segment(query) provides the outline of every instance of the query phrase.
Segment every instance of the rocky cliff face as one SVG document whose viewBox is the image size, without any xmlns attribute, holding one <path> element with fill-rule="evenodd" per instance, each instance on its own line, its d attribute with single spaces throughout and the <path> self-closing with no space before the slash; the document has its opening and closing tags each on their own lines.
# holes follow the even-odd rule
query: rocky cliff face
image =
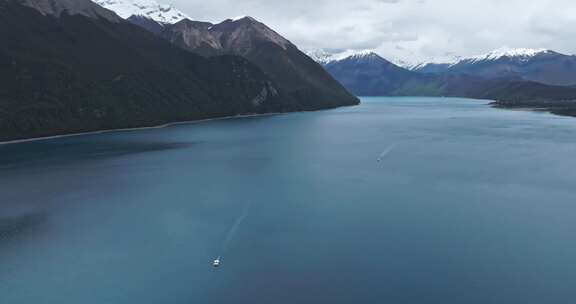
<svg viewBox="0 0 576 304">
<path fill-rule="evenodd" d="M 224 54 L 224 48 L 219 40 L 211 31 L 213 24 L 206 22 L 202 22 L 187 20 L 183 20 L 175 24 L 167 27 L 161 34 L 164 38 L 176 45 L 185 49 L 193 50 L 194 52 L 203 56 L 212 56 Z"/>
<path fill-rule="evenodd" d="M 248 56 L 258 45 L 258 43 L 270 43 L 286 51 L 290 47 L 295 47 L 292 43 L 274 31 L 264 24 L 251 17 L 243 17 L 235 19 L 228 19 L 221 23 L 215 25 L 210 28 L 211 33 L 220 40 L 224 49 L 230 51 L 234 50 L 238 54 Z"/>
<path fill-rule="evenodd" d="M 235 19 L 230 19 L 218 24 L 201 23 L 185 20 L 168 27 L 162 32 L 161 36 L 171 42 L 189 51 L 205 56 L 212 56 L 225 54 L 242 56 L 255 64 L 274 80 L 284 92 L 291 96 L 296 104 L 305 109 L 315 109 L 358 104 L 359 100 L 352 95 L 318 64 L 308 57 L 289 41 L 262 23 L 250 17 L 243 17 Z"/>
</svg>

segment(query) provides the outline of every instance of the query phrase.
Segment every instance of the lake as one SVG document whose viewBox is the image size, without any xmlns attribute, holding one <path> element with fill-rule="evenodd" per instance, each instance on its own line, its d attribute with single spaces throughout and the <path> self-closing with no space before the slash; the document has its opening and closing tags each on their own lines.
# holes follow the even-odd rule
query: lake
<svg viewBox="0 0 576 304">
<path fill-rule="evenodd" d="M 364 98 L 361 106 L 314 112 L 231 119 L 135 131 L 95 134 L 0 146 L 0 303 L 15 304 L 345 303 L 524 303 L 570 303 L 576 300 L 576 119 L 535 112 L 492 109 L 485 101 L 449 98 Z M 221 256 L 221 268 L 211 267 L 216 256 Z"/>
</svg>

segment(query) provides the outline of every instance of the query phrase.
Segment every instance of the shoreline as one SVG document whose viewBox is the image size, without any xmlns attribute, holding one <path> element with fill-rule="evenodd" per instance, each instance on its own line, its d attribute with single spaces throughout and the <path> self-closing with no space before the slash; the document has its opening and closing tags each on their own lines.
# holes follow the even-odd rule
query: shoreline
<svg viewBox="0 0 576 304">
<path fill-rule="evenodd" d="M 126 128 L 110 129 L 95 131 L 83 132 L 58 135 L 15 140 L 5 141 L 0 141 L 0 146 L 24 143 L 56 139 L 89 135 L 95 135 L 116 132 L 127 132 L 147 130 L 160 129 L 178 125 L 196 124 L 214 121 L 237 119 L 244 118 L 259 117 L 272 116 L 284 114 L 287 114 L 288 112 L 273 112 L 275 113 L 253 114 L 247 114 L 204 119 L 187 121 L 173 122 L 155 126 L 145 127 Z M 299 112 L 290 112 L 288 113 L 301 113 Z"/>
<path fill-rule="evenodd" d="M 496 109 L 509 110 L 528 111 L 546 113 L 551 114 L 556 116 L 569 117 L 576 118 L 576 103 L 518 103 L 516 104 L 512 103 L 500 102 L 496 101 L 489 104 L 492 107 Z"/>
</svg>

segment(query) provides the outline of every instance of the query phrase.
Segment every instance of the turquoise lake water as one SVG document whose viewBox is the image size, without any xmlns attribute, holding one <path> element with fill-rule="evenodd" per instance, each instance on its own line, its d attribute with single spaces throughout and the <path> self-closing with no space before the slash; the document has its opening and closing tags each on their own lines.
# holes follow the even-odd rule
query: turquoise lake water
<svg viewBox="0 0 576 304">
<path fill-rule="evenodd" d="M 100 134 L 0 146 L 0 304 L 30 304 L 341 303 L 455 303 L 574 303 L 576 292 L 576 119 L 535 112 L 492 109 L 484 101 L 430 98 L 364 98 L 361 106 L 324 111 L 226 120 L 137 131 Z M 221 254 L 222 266 L 216 269 L 210 264 Z"/>
</svg>

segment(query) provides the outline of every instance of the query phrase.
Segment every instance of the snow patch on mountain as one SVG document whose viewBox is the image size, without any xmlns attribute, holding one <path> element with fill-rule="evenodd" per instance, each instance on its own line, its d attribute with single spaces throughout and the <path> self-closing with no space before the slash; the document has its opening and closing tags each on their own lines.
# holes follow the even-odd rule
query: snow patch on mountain
<svg viewBox="0 0 576 304">
<path fill-rule="evenodd" d="M 390 58 L 389 61 L 400 67 L 410 70 L 414 68 L 414 67 L 419 65 L 422 63 L 416 62 L 412 62 L 401 59 L 394 58 Z"/>
<path fill-rule="evenodd" d="M 240 15 L 242 16 L 233 17 L 235 18 L 230 18 L 230 20 L 235 22 L 236 21 L 243 20 L 241 19 L 249 18 L 249 17 L 245 15 Z"/>
<path fill-rule="evenodd" d="M 426 61 L 422 61 L 410 63 L 405 65 L 400 65 L 403 67 L 409 70 L 415 71 L 423 69 L 427 67 L 428 66 L 432 66 L 436 65 L 438 66 L 442 65 L 451 66 L 456 64 L 463 60 L 463 57 L 450 55 L 452 56 L 444 56 L 431 59 L 433 60 Z"/>
<path fill-rule="evenodd" d="M 421 63 L 417 63 L 409 65 L 403 66 L 406 68 L 410 70 L 418 70 L 424 68 L 429 65 L 435 63 L 429 62 L 419 62 Z"/>
<path fill-rule="evenodd" d="M 315 49 L 311 50 L 306 50 L 305 53 L 312 59 L 318 63 L 322 64 L 326 64 L 331 62 L 332 60 L 333 62 L 333 56 L 334 54 L 327 51 L 323 49 Z"/>
<path fill-rule="evenodd" d="M 356 59 L 366 58 L 369 57 L 378 56 L 374 51 L 370 50 L 349 50 L 342 52 L 343 53 L 336 54 L 335 59 L 338 61 L 351 58 Z"/>
<path fill-rule="evenodd" d="M 122 18 L 126 19 L 133 15 L 146 17 L 165 24 L 173 24 L 185 19 L 191 19 L 187 15 L 171 6 L 172 5 L 160 4 L 153 0 L 92 0 L 96 3 L 106 8 L 115 12 Z"/>
</svg>

